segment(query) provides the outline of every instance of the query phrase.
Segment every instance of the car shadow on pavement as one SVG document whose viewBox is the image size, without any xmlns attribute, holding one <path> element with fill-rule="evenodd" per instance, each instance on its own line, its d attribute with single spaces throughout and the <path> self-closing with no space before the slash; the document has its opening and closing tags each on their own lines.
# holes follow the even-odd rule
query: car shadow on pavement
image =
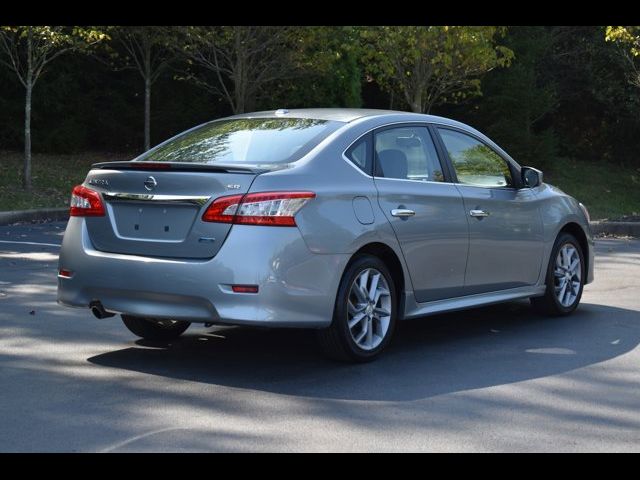
<svg viewBox="0 0 640 480">
<path fill-rule="evenodd" d="M 402 322 L 390 347 L 378 360 L 371 363 L 354 365 L 337 363 L 324 359 L 316 347 L 313 331 L 279 329 L 217 328 L 190 333 L 170 344 L 154 344 L 140 340 L 130 347 L 90 357 L 88 361 L 96 365 L 209 384 L 306 397 L 357 400 L 410 401 L 448 393 L 501 385 L 558 374 L 612 359 L 633 349 L 640 341 L 640 324 L 637 311 L 593 304 L 582 304 L 572 316 L 558 318 L 544 317 L 534 313 L 527 302 L 517 302 Z"/>
</svg>

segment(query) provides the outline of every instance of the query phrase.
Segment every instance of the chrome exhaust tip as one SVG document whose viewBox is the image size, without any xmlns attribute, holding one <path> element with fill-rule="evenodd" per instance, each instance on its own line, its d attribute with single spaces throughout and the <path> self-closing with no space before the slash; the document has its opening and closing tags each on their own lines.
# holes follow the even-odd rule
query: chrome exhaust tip
<svg viewBox="0 0 640 480">
<path fill-rule="evenodd" d="M 89 306 L 92 312 L 96 318 L 100 319 L 109 318 L 115 316 L 115 313 L 113 313 L 106 311 L 100 301 L 92 301 Z"/>
</svg>

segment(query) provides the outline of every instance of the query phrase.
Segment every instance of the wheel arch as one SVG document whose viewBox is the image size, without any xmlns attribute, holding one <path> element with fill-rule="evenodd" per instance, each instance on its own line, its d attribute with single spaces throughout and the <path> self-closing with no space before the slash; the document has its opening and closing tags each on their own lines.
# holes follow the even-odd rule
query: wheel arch
<svg viewBox="0 0 640 480">
<path fill-rule="evenodd" d="M 556 240 L 560 234 L 564 233 L 568 233 L 575 237 L 578 242 L 582 252 L 585 263 L 585 272 L 588 272 L 590 267 L 589 260 L 589 245 L 588 241 L 587 236 L 584 230 L 578 223 L 574 222 L 568 222 L 561 228 L 556 236 Z"/>
<path fill-rule="evenodd" d="M 347 266 L 358 256 L 364 254 L 368 254 L 376 257 L 383 261 L 391 273 L 393 282 L 396 289 L 396 299 L 398 311 L 398 318 L 403 318 L 404 312 L 404 301 L 406 281 L 403 265 L 397 253 L 391 247 L 384 243 L 378 242 L 371 242 L 359 248 L 352 256 Z"/>
</svg>

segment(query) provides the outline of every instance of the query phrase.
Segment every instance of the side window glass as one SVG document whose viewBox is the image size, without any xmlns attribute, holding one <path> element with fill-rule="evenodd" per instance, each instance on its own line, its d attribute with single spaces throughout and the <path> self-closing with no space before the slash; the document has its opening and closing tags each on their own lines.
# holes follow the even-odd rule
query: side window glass
<svg viewBox="0 0 640 480">
<path fill-rule="evenodd" d="M 368 175 L 371 175 L 372 165 L 371 154 L 370 156 L 371 148 L 370 150 L 371 135 L 369 134 L 359 140 L 348 149 L 345 155 L 349 160 L 361 170 Z"/>
<path fill-rule="evenodd" d="M 408 126 L 387 129 L 377 132 L 375 136 L 375 155 L 376 159 L 375 176 L 380 177 L 424 181 L 444 182 L 444 178 L 442 168 L 431 135 L 426 127 L 414 126 Z"/>
<path fill-rule="evenodd" d="M 488 146 L 472 137 L 460 132 L 444 128 L 437 128 L 448 152 L 459 182 L 465 184 L 484 187 L 505 187 L 514 185 L 510 169 L 506 161 Z"/>
</svg>

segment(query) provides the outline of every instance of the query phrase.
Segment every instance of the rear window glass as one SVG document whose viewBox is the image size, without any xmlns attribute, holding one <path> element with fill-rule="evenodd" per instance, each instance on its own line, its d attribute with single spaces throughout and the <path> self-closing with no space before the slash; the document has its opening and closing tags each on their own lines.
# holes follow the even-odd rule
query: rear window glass
<svg viewBox="0 0 640 480">
<path fill-rule="evenodd" d="M 135 161 L 172 162 L 189 162 L 207 164 L 249 164 L 254 165 L 280 163 L 288 163 L 299 159 L 330 134 L 342 126 L 342 122 L 313 119 L 279 118 L 254 118 L 217 121 L 211 122 L 180 135 L 172 140 L 153 149 L 138 157 Z"/>
</svg>

